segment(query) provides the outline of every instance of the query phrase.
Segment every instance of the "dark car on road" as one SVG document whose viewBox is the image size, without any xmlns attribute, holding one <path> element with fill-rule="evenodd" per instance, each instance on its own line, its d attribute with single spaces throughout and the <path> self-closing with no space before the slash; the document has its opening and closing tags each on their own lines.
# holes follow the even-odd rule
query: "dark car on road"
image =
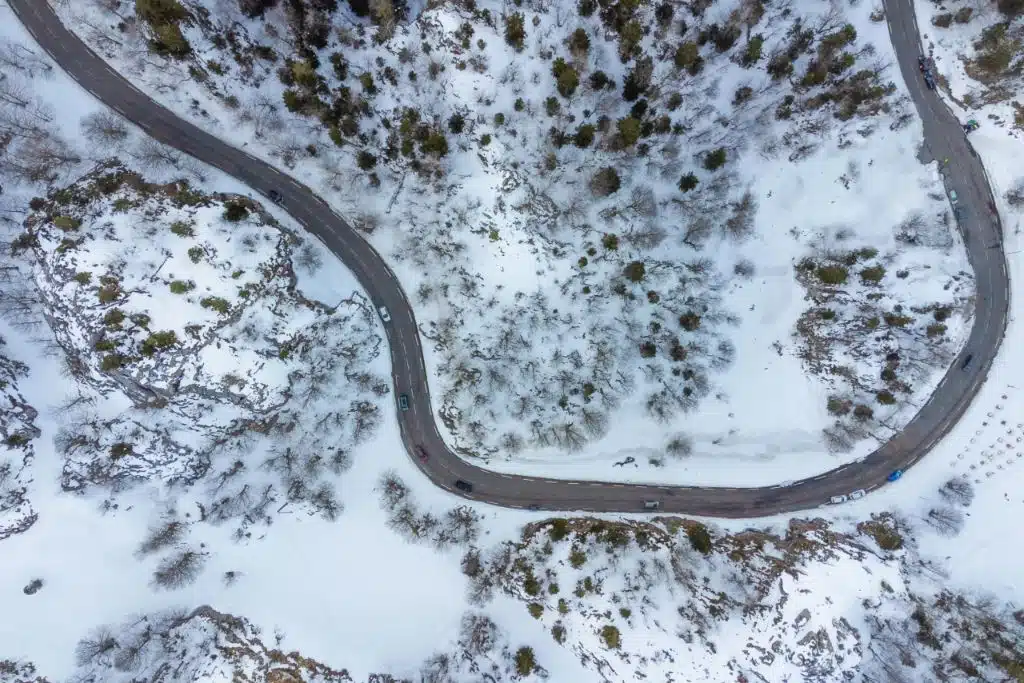
<svg viewBox="0 0 1024 683">
<path fill-rule="evenodd" d="M 283 197 L 278 191 L 274 190 L 269 190 L 268 197 L 275 203 L 280 205 L 283 201 Z"/>
<path fill-rule="evenodd" d="M 936 90 L 936 83 L 934 77 L 930 71 L 926 71 L 924 75 L 924 80 L 927 87 L 932 90 Z"/>
<path fill-rule="evenodd" d="M 973 358 L 973 354 L 968 354 L 964 359 L 961 364 L 961 369 L 966 370 L 970 365 Z"/>
<path fill-rule="evenodd" d="M 453 485 L 458 489 L 464 492 L 472 492 L 473 489 L 472 484 L 463 480 L 456 480 Z"/>
<path fill-rule="evenodd" d="M 966 216 L 966 212 L 962 205 L 957 204 L 954 208 L 954 215 L 958 223 L 958 224 L 962 224 Z"/>
<path fill-rule="evenodd" d="M 421 445 L 417 444 L 414 448 L 418 458 L 422 461 L 426 462 L 429 456 L 425 448 Z"/>
<path fill-rule="evenodd" d="M 401 411 L 408 411 L 409 407 L 409 400 L 407 394 L 399 394 L 398 401 L 399 407 Z"/>
</svg>

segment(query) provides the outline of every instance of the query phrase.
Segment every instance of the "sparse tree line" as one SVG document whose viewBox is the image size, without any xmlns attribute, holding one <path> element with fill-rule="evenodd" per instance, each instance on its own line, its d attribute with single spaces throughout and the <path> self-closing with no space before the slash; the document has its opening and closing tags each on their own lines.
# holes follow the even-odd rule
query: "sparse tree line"
<svg viewBox="0 0 1024 683">
<path fill-rule="evenodd" d="M 47 59 L 32 50 L 12 41 L 2 40 L 0 44 L 0 173 L 9 185 L 44 185 L 54 183 L 68 176 L 82 160 L 78 153 L 64 137 L 55 121 L 55 116 L 52 106 L 37 95 L 32 85 L 32 80 L 46 78 L 52 69 Z"/>
<path fill-rule="evenodd" d="M 171 672 L 180 679 L 214 676 L 240 680 L 274 680 L 283 670 L 296 683 L 352 683 L 352 678 L 346 669 L 336 669 L 294 651 L 282 651 L 283 632 L 276 632 L 272 643 L 262 629 L 245 618 L 223 613 L 205 605 L 191 610 L 175 609 L 136 615 L 119 624 L 96 627 L 76 645 L 74 680 L 84 683 L 129 683 L 152 673 Z M 386 673 L 369 673 L 366 683 L 451 683 L 471 678 L 503 683 L 518 680 L 543 680 L 548 673 L 539 663 L 532 647 L 511 645 L 507 634 L 486 614 L 470 610 L 463 616 L 456 638 L 423 662 L 414 678 L 398 678 Z M 31 663 L 0 661 L 0 681 L 8 673 L 31 675 L 35 670 Z"/>
<path fill-rule="evenodd" d="M 474 543 L 480 536 L 479 516 L 470 506 L 461 506 L 451 509 L 439 516 L 429 511 L 421 512 L 408 487 L 394 471 L 388 471 L 381 476 L 377 489 L 383 507 L 387 513 L 387 525 L 404 538 L 414 542 L 428 544 L 440 550 L 466 546 Z"/>
</svg>

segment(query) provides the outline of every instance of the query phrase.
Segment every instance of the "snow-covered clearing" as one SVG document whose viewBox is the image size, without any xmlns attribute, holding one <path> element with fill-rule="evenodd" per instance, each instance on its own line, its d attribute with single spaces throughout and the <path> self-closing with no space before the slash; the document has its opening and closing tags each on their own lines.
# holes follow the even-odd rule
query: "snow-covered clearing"
<svg viewBox="0 0 1024 683">
<path fill-rule="evenodd" d="M 323 193 L 391 262 L 411 296 L 424 335 L 435 407 L 452 446 L 498 470 L 558 476 L 703 484 L 764 484 L 813 475 L 865 454 L 909 418 L 961 344 L 969 321 L 973 284 L 935 167 L 917 163 L 920 134 L 893 59 L 884 22 L 873 21 L 869 6 L 767 7 L 748 2 L 667 16 L 641 6 L 634 18 L 650 31 L 637 37 L 601 12 L 584 18 L 575 7 L 525 5 L 522 50 L 511 47 L 500 6 L 443 6 L 426 10 L 377 47 L 373 28 L 341 5 L 334 14 L 314 11 L 299 30 L 283 7 L 269 8 L 263 19 L 243 17 L 231 3 L 211 3 L 208 15 L 182 24 L 192 55 L 184 61 L 161 60 L 147 51 L 148 27 L 120 2 L 124 31 L 111 29 L 112 16 L 97 3 L 58 6 L 69 25 L 143 89 L 191 120 L 284 168 Z M 236 60 L 211 37 L 230 22 Z M 326 96 L 328 127 L 305 115 Z M 301 45 L 319 55 L 314 62 L 294 55 Z M 902 352 L 898 371 L 886 354 Z"/>
</svg>

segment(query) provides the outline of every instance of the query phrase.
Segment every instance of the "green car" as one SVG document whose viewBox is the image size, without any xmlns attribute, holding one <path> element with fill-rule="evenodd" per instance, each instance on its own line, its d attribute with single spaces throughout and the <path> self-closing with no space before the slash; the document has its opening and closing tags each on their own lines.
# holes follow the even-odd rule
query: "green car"
<svg viewBox="0 0 1024 683">
<path fill-rule="evenodd" d="M 398 398 L 398 403 L 401 411 L 408 411 L 409 407 L 409 402 L 407 394 L 400 394 Z"/>
</svg>

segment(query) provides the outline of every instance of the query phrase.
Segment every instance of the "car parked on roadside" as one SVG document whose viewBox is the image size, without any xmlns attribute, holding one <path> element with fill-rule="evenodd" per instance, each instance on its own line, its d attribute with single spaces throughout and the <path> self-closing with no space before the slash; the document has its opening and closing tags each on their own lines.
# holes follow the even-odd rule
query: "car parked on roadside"
<svg viewBox="0 0 1024 683">
<path fill-rule="evenodd" d="M 398 397 L 398 403 L 400 410 L 404 412 L 409 410 L 409 400 L 407 394 L 400 394 Z"/>
<path fill-rule="evenodd" d="M 453 485 L 458 489 L 464 492 L 472 492 L 473 488 L 472 484 L 466 481 L 462 480 L 456 480 Z"/>
<path fill-rule="evenodd" d="M 418 444 L 415 447 L 415 451 L 417 456 L 421 461 L 426 462 L 429 457 L 428 453 L 422 445 Z"/>
<path fill-rule="evenodd" d="M 887 481 L 891 482 L 895 482 L 901 478 L 903 474 L 903 470 L 897 469 L 890 473 L 887 477 Z"/>
<path fill-rule="evenodd" d="M 963 223 L 966 215 L 966 212 L 962 205 L 955 205 L 954 208 L 954 215 L 959 225 Z"/>
<path fill-rule="evenodd" d="M 271 201 L 277 204 L 282 204 L 283 198 L 281 194 L 276 190 L 271 189 L 267 194 Z"/>
<path fill-rule="evenodd" d="M 955 190 L 950 190 L 949 194 L 949 198 L 952 205 L 956 206 L 958 203 L 958 196 Z"/>
<path fill-rule="evenodd" d="M 973 358 L 973 354 L 968 354 L 964 359 L 961 364 L 961 369 L 966 370 L 970 365 Z"/>
<path fill-rule="evenodd" d="M 846 495 L 838 495 L 830 497 L 830 504 L 838 504 L 845 503 L 848 499 Z"/>
<path fill-rule="evenodd" d="M 926 71 L 924 75 L 924 80 L 927 87 L 932 90 L 936 90 L 936 82 L 933 75 L 930 71 Z"/>
<path fill-rule="evenodd" d="M 389 312 L 387 308 L 383 306 L 378 308 L 378 312 L 382 321 L 385 323 L 391 322 L 391 317 Z"/>
<path fill-rule="evenodd" d="M 863 489 L 859 489 L 854 491 L 849 494 L 849 500 L 858 500 L 866 495 L 866 491 Z"/>
</svg>

